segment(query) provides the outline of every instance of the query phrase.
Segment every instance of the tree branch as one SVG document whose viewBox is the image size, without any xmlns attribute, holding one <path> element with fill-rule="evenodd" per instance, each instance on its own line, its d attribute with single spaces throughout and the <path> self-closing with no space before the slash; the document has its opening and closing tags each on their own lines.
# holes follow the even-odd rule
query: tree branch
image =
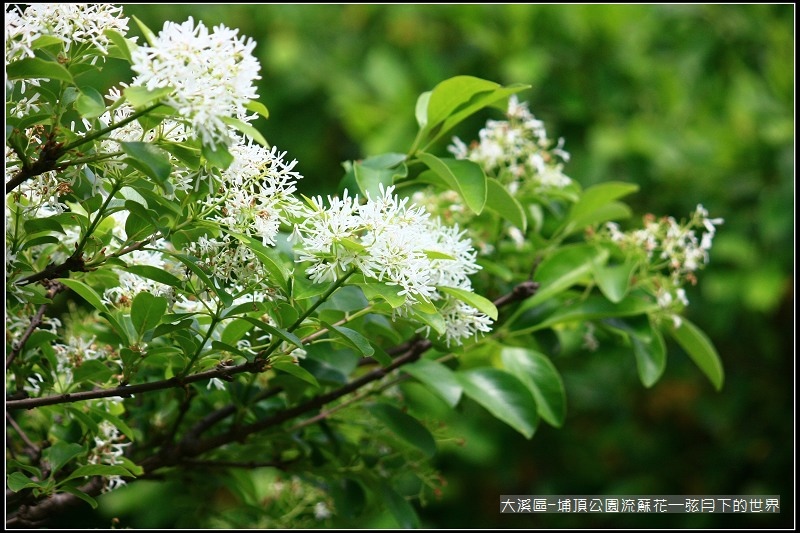
<svg viewBox="0 0 800 533">
<path fill-rule="evenodd" d="M 6 368 L 8 368 L 15 358 L 19 355 L 33 332 L 41 323 L 45 312 L 49 304 L 42 304 L 26 330 L 20 338 L 14 345 L 9 355 L 6 360 Z M 56 294 L 65 290 L 66 286 L 56 281 L 48 283 L 48 290 L 45 297 L 52 300 Z"/>
</svg>

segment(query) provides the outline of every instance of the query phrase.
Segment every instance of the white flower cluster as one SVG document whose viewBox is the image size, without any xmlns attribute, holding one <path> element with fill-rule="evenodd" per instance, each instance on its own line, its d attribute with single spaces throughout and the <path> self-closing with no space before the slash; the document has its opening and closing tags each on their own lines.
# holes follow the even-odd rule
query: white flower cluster
<svg viewBox="0 0 800 533">
<path fill-rule="evenodd" d="M 721 218 L 709 218 L 707 210 L 699 204 L 688 220 L 680 223 L 672 217 L 663 217 L 657 220 L 652 214 L 645 217 L 644 228 L 623 232 L 617 223 L 607 222 L 600 236 L 609 240 L 626 251 L 638 251 L 648 263 L 650 270 L 657 271 L 666 268 L 669 273 L 670 285 L 658 287 L 657 302 L 664 311 L 677 310 L 689 304 L 685 291 L 681 287 L 686 280 L 695 285 L 697 280 L 695 272 L 708 264 L 710 250 L 717 226 L 724 222 Z M 680 319 L 676 313 L 672 315 L 677 327 L 680 323 Z M 696 232 L 699 228 L 702 233 L 699 239 Z"/>
<path fill-rule="evenodd" d="M 73 337 L 71 336 L 66 344 L 60 343 L 55 343 L 52 345 L 54 350 L 57 362 L 57 374 L 63 378 L 65 388 L 71 384 L 73 379 L 73 370 L 81 366 L 85 361 L 94 360 L 108 361 L 113 359 L 109 357 L 109 353 L 105 348 L 97 345 L 95 336 L 88 339 Z"/>
<path fill-rule="evenodd" d="M 487 174 L 496 177 L 505 184 L 512 194 L 524 187 L 529 187 L 538 192 L 555 189 L 563 189 L 571 184 L 572 180 L 563 173 L 563 162 L 569 161 L 569 153 L 563 150 L 563 139 L 559 140 L 556 146 L 552 148 L 553 142 L 548 138 L 543 122 L 537 119 L 529 111 L 526 103 L 520 103 L 514 94 L 509 99 L 506 121 L 488 120 L 485 127 L 479 131 L 479 141 L 467 145 L 456 136 L 448 149 L 458 159 L 467 159 L 479 164 Z"/>
<path fill-rule="evenodd" d="M 219 189 L 203 203 L 214 212 L 211 218 L 229 230 L 244 234 L 261 240 L 264 245 L 274 245 L 281 224 L 286 222 L 288 214 L 296 214 L 301 207 L 300 203 L 293 194 L 296 190 L 296 181 L 303 177 L 293 169 L 298 161 L 285 162 L 286 152 L 278 152 L 275 146 L 267 149 L 251 141 L 246 143 L 239 139 L 239 143 L 231 147 L 230 152 L 234 159 L 233 163 L 222 172 Z"/>
<path fill-rule="evenodd" d="M 130 444 L 130 442 L 123 442 L 125 438 L 116 427 L 111 422 L 104 420 L 98 426 L 99 432 L 94 438 L 95 446 L 92 450 L 88 459 L 89 464 L 119 465 L 124 463 L 121 459 L 124 453 L 124 448 Z M 125 485 L 126 481 L 120 475 L 111 475 L 109 476 L 104 476 L 104 492 L 113 490 Z"/>
<path fill-rule="evenodd" d="M 132 70 L 138 74 L 131 84 L 151 90 L 168 87 L 173 89 L 163 102 L 172 107 L 191 124 L 193 131 L 204 143 L 214 147 L 219 143 L 227 146 L 233 141 L 224 118 L 233 117 L 246 122 L 253 118 L 247 115 L 246 104 L 258 96 L 253 82 L 259 78 L 260 62 L 251 54 L 256 44 L 253 40 L 238 36 L 238 30 L 233 30 L 221 25 L 215 26 L 211 32 L 201 21 L 196 25 L 191 17 L 181 24 L 168 21 L 152 43 L 135 48 L 132 52 Z"/>
<path fill-rule="evenodd" d="M 298 248 L 297 262 L 311 262 L 306 272 L 315 283 L 334 281 L 351 271 L 358 271 L 366 277 L 399 288 L 398 294 L 406 299 L 399 312 L 405 313 L 417 302 L 441 302 L 440 310 L 447 322 L 446 343 L 461 343 L 465 338 L 490 329 L 491 320 L 476 309 L 438 291 L 437 287 L 451 287 L 471 291 L 469 276 L 479 270 L 471 243 L 458 228 L 443 226 L 439 220 L 431 220 L 428 213 L 393 194 L 394 187 L 382 188 L 375 198 L 368 195 L 364 203 L 345 192 L 342 198 L 328 198 L 329 207 L 325 206 L 320 196 L 311 199 L 301 215 L 292 237 Z"/>
<path fill-rule="evenodd" d="M 61 3 L 29 4 L 23 11 L 18 7 L 13 7 L 6 12 L 6 64 L 29 56 L 34 58 L 33 44 L 36 39 L 43 36 L 55 37 L 64 43 L 64 49 L 67 53 L 75 42 L 80 45 L 88 44 L 103 55 L 108 54 L 109 39 L 104 31 L 108 29 L 115 30 L 124 35 L 128 29 L 128 18 L 122 15 L 122 7 L 104 3 L 81 4 Z"/>
</svg>

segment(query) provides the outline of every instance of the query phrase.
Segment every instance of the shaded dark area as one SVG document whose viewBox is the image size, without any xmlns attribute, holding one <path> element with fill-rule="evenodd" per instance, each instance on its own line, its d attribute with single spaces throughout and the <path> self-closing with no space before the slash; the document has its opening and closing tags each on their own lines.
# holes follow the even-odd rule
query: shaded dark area
<svg viewBox="0 0 800 533">
<path fill-rule="evenodd" d="M 572 159 L 565 171 L 585 186 L 607 180 L 633 181 L 641 187 L 631 204 L 637 214 L 685 216 L 699 203 L 726 221 L 716 236 L 710 264 L 689 294 L 688 317 L 709 334 L 725 365 L 725 387 L 717 394 L 689 359 L 673 345 L 664 377 L 649 390 L 640 385 L 632 353 L 598 356 L 562 345 L 552 359 L 564 377 L 569 402 L 567 422 L 558 430 L 542 424 L 530 442 L 470 403 L 447 421 L 450 434 L 466 439 L 463 446 L 443 444 L 436 461 L 448 484 L 420 510 L 424 526 L 435 528 L 786 528 L 794 525 L 794 61 L 794 6 L 790 5 L 563 5 L 163 5 L 125 5 L 126 15 L 136 15 L 156 32 L 166 19 L 181 22 L 190 15 L 208 25 L 225 24 L 256 40 L 262 71 L 260 96 L 271 117 L 256 124 L 268 140 L 298 160 L 304 194 L 333 194 L 343 173 L 340 161 L 408 148 L 416 131 L 413 113 L 416 96 L 449 77 L 464 73 L 507 84 L 532 84 L 521 96 L 554 137 L 564 137 Z M 781 495 L 781 515 L 731 515 L 587 516 L 573 515 L 501 516 L 497 511 L 500 494 Z M 92 515 L 81 509 L 53 521 L 52 527 L 213 527 L 213 515 L 225 512 L 233 481 L 199 472 L 175 487 L 138 481 Z M 458 130 L 462 139 L 475 137 L 488 112 Z M 334 523 L 336 527 L 381 527 L 379 519 Z"/>
</svg>

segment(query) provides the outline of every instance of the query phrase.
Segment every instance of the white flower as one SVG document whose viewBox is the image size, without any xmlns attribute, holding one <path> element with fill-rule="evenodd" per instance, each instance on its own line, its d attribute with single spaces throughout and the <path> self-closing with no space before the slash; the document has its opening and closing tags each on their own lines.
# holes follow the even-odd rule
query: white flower
<svg viewBox="0 0 800 533">
<path fill-rule="evenodd" d="M 68 52 L 74 43 L 81 45 L 89 45 L 103 55 L 108 54 L 109 39 L 103 31 L 110 29 L 125 35 L 128 29 L 128 18 L 122 15 L 122 7 L 104 3 L 79 4 L 63 3 L 29 4 L 24 11 L 12 10 L 6 14 L 9 19 L 6 29 L 6 61 L 20 58 L 33 56 L 30 46 L 35 39 L 42 35 L 46 35 L 60 39 L 64 44 L 64 50 Z M 11 54 L 8 48 L 11 40 Z"/>
<path fill-rule="evenodd" d="M 168 21 L 150 46 L 145 45 L 132 50 L 132 68 L 138 75 L 131 85 L 144 87 L 150 90 L 167 87 L 174 88 L 162 102 L 172 107 L 190 123 L 195 133 L 204 143 L 216 148 L 217 142 L 227 146 L 232 142 L 229 127 L 223 120 L 228 117 L 249 121 L 245 104 L 258 97 L 254 81 L 258 79 L 259 63 L 252 53 L 256 43 L 252 40 L 237 36 L 239 30 L 232 30 L 222 25 L 216 26 L 211 33 L 201 21 L 195 26 L 193 17 L 179 25 Z"/>
</svg>

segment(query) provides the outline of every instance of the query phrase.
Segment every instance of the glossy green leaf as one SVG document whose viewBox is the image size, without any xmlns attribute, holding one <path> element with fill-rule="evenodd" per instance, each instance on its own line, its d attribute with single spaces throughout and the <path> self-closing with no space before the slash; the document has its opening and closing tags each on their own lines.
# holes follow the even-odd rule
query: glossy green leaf
<svg viewBox="0 0 800 533">
<path fill-rule="evenodd" d="M 532 329 L 533 331 L 548 328 L 557 324 L 581 321 L 586 321 L 612 317 L 618 317 L 640 315 L 649 313 L 658 309 L 658 304 L 644 294 L 638 293 L 633 293 L 621 301 L 615 304 L 602 296 L 594 294 L 587 297 L 561 306 Z"/>
<path fill-rule="evenodd" d="M 438 123 L 442 122 L 460 108 L 464 107 L 477 95 L 483 93 L 490 93 L 501 86 L 497 83 L 475 77 L 462 75 L 450 78 L 441 82 L 434 87 L 430 94 L 426 112 L 427 126 L 432 127 Z"/>
<path fill-rule="evenodd" d="M 524 209 L 517 199 L 509 193 L 507 189 L 496 178 L 487 178 L 487 197 L 485 207 L 506 220 L 514 226 L 525 232 L 527 228 L 527 219 Z"/>
<path fill-rule="evenodd" d="M 477 309 L 494 320 L 497 320 L 498 316 L 498 312 L 496 306 L 488 299 L 473 292 L 452 287 L 442 286 L 437 286 L 437 290 L 446 294 L 448 294 L 460 300 Z"/>
<path fill-rule="evenodd" d="M 244 107 L 249 110 L 256 113 L 264 118 L 269 118 L 269 112 L 266 106 L 261 102 L 257 100 L 250 100 Z"/>
<path fill-rule="evenodd" d="M 233 299 L 231 295 L 218 283 L 214 283 L 211 278 L 197 263 L 195 258 L 186 255 L 167 252 L 163 252 L 177 259 L 182 263 L 203 282 L 206 287 L 214 292 L 226 307 L 232 305 Z"/>
<path fill-rule="evenodd" d="M 503 347 L 501 357 L 504 366 L 507 371 L 518 378 L 531 392 L 536 402 L 538 413 L 546 422 L 555 427 L 562 427 L 566 416 L 566 393 L 562 378 L 550 359 L 541 353 L 528 349 L 516 347 Z"/>
<path fill-rule="evenodd" d="M 635 262 L 630 261 L 625 263 L 615 265 L 601 264 L 593 263 L 593 272 L 595 281 L 603 294 L 612 302 L 617 303 L 621 301 L 627 294 L 629 290 L 632 277 L 637 265 Z"/>
<path fill-rule="evenodd" d="M 84 452 L 84 448 L 79 444 L 60 441 L 55 443 L 51 446 L 44 450 L 43 454 L 47 459 L 50 464 L 51 472 L 56 473 L 70 461 Z"/>
<path fill-rule="evenodd" d="M 504 371 L 493 368 L 480 368 L 456 374 L 463 388 L 464 393 L 488 410 L 491 414 L 511 427 L 530 440 L 538 425 L 539 418 L 537 406 L 534 397 L 525 385 L 514 376 Z"/>
<path fill-rule="evenodd" d="M 181 143 L 161 141 L 158 145 L 187 166 L 190 170 L 199 170 L 201 163 L 201 150 Z"/>
<path fill-rule="evenodd" d="M 225 123 L 231 126 L 238 131 L 249 137 L 261 145 L 268 147 L 269 145 L 265 138 L 263 136 L 256 128 L 249 124 L 236 118 L 228 116 L 220 116 L 221 120 Z"/>
<path fill-rule="evenodd" d="M 76 383 L 86 382 L 104 383 L 110 379 L 114 373 L 111 369 L 102 362 L 98 360 L 84 360 L 78 367 L 73 370 L 73 381 Z"/>
<path fill-rule="evenodd" d="M 202 147 L 202 156 L 213 166 L 222 169 L 226 169 L 230 166 L 234 159 L 233 157 L 225 146 L 218 144 L 215 148 L 205 144 Z"/>
<path fill-rule="evenodd" d="M 88 494 L 81 491 L 77 488 L 68 484 L 61 487 L 60 486 L 60 490 L 71 494 L 83 501 L 87 503 L 94 509 L 98 508 L 98 504 L 96 500 Z"/>
<path fill-rule="evenodd" d="M 116 475 L 128 477 L 134 477 L 132 473 L 122 466 L 117 465 L 95 464 L 80 466 L 66 478 L 59 483 L 62 483 L 72 479 L 76 479 L 91 476 L 111 476 Z"/>
<path fill-rule="evenodd" d="M 135 108 L 139 109 L 158 101 L 171 93 L 174 89 L 171 87 L 165 87 L 149 90 L 143 87 L 131 86 L 124 89 L 123 93 L 127 101 Z"/>
<path fill-rule="evenodd" d="M 476 214 L 480 214 L 486 202 L 487 194 L 487 178 L 482 168 L 477 164 L 468 160 L 458 160 L 450 158 L 439 158 L 431 154 L 420 152 L 417 157 L 449 185 L 451 189 L 459 192 L 468 207 Z"/>
<path fill-rule="evenodd" d="M 328 329 L 330 335 L 344 341 L 344 344 L 356 349 L 361 355 L 367 357 L 373 355 L 374 350 L 367 339 L 362 335 L 356 331 L 342 326 L 337 326 L 324 322 L 320 322 L 324 327 Z"/>
<path fill-rule="evenodd" d="M 122 324 L 118 321 L 116 317 L 110 313 L 106 311 L 101 311 L 99 314 L 108 321 L 114 331 L 119 337 L 123 346 L 130 346 L 130 337 L 127 331 Z"/>
<path fill-rule="evenodd" d="M 581 230 L 587 226 L 608 220 L 624 218 L 630 215 L 629 207 L 614 200 L 636 192 L 639 187 L 635 184 L 619 182 L 606 182 L 587 188 L 582 194 L 579 200 L 572 207 L 568 216 L 563 225 L 565 233 L 570 233 Z"/>
<path fill-rule="evenodd" d="M 320 386 L 317 380 L 310 372 L 295 363 L 287 361 L 277 361 L 270 364 L 275 369 L 285 372 L 309 384 L 318 389 Z"/>
<path fill-rule="evenodd" d="M 118 49 L 122 59 L 124 59 L 130 64 L 132 61 L 130 46 L 135 44 L 131 42 L 118 32 L 112 29 L 106 29 L 102 32 Z"/>
<path fill-rule="evenodd" d="M 156 36 L 148 26 L 137 17 L 134 14 L 132 17 L 143 34 L 147 43 L 151 46 L 155 46 Z"/>
<path fill-rule="evenodd" d="M 7 486 L 11 491 L 16 492 L 28 488 L 37 488 L 44 487 L 48 482 L 47 480 L 41 481 L 35 481 L 24 474 L 20 472 L 13 472 L 7 476 Z"/>
<path fill-rule="evenodd" d="M 170 286 L 180 289 L 183 285 L 183 282 L 177 277 L 162 269 L 148 265 L 128 265 L 124 270 L 135 275 L 155 281 Z"/>
<path fill-rule="evenodd" d="M 379 298 L 385 300 L 393 309 L 401 306 L 405 303 L 406 297 L 398 294 L 399 290 L 398 286 L 392 286 L 377 282 L 365 282 L 355 284 L 361 288 L 366 298 L 370 301 L 374 301 Z"/>
<path fill-rule="evenodd" d="M 396 179 L 407 176 L 407 167 L 403 164 L 397 168 L 389 167 L 382 167 L 375 163 L 371 164 L 366 159 L 365 161 L 353 163 L 353 170 L 355 179 L 362 194 L 374 197 L 380 193 L 381 186 L 385 189 L 392 185 Z"/>
<path fill-rule="evenodd" d="M 6 69 L 6 75 L 9 80 L 41 78 L 59 80 L 74 85 L 74 81 L 72 76 L 68 70 L 62 65 L 54 61 L 50 61 L 35 57 L 33 58 L 28 57 L 7 64 Z"/>
<path fill-rule="evenodd" d="M 31 235 L 42 232 L 48 232 L 65 233 L 63 226 L 56 220 L 51 217 L 46 217 L 44 218 L 40 218 L 25 220 L 23 224 L 23 228 L 28 235 Z"/>
<path fill-rule="evenodd" d="M 107 312 L 108 310 L 95 290 L 84 283 L 75 279 L 66 278 L 58 280 L 63 284 L 72 290 L 84 299 L 88 303 L 98 310 L 101 311 Z"/>
<path fill-rule="evenodd" d="M 143 291 L 136 295 L 133 300 L 131 308 L 131 319 L 139 339 L 142 339 L 145 332 L 154 328 L 159 324 L 167 309 L 168 305 L 166 298 L 152 295 L 148 292 Z"/>
<path fill-rule="evenodd" d="M 85 118 L 90 119 L 98 117 L 105 112 L 106 106 L 102 96 L 96 89 L 90 86 L 86 86 L 80 88 L 80 94 L 75 102 L 75 109 Z"/>
<path fill-rule="evenodd" d="M 432 92 L 433 91 L 427 91 L 422 93 L 421 93 L 417 100 L 415 107 L 415 117 L 421 130 L 424 130 L 428 124 L 428 109 Z"/>
<path fill-rule="evenodd" d="M 546 300 L 578 283 L 589 279 L 596 265 L 605 263 L 609 256 L 608 251 L 588 245 L 580 244 L 565 246 L 543 260 L 535 270 L 533 280 L 539 283 L 539 288 L 536 293 L 522 304 L 521 309 L 528 309 Z"/>
<path fill-rule="evenodd" d="M 131 164 L 136 168 L 152 179 L 161 186 L 168 179 L 172 169 L 168 154 L 154 144 L 141 142 L 120 142 L 124 152 L 131 156 L 137 164 Z M 125 160 L 130 163 L 130 159 Z"/>
<path fill-rule="evenodd" d="M 246 320 L 258 328 L 265 331 L 271 335 L 276 336 L 291 344 L 292 344 L 299 348 L 303 348 L 303 345 L 300 339 L 292 333 L 288 331 L 274 327 L 258 319 L 250 317 L 242 317 L 242 320 Z"/>
<path fill-rule="evenodd" d="M 446 366 L 433 360 L 422 358 L 411 364 L 403 366 L 403 370 L 425 385 L 435 394 L 453 408 L 457 405 L 463 392 L 463 388 L 452 370 Z"/>
<path fill-rule="evenodd" d="M 269 273 L 271 281 L 277 285 L 283 290 L 285 294 L 289 294 L 289 279 L 290 275 L 284 264 L 278 259 L 273 258 L 274 251 L 267 247 L 260 241 L 249 236 L 233 232 L 229 233 L 252 251 L 259 259 Z"/>
<path fill-rule="evenodd" d="M 610 318 L 605 321 L 607 325 L 617 328 L 629 335 L 633 348 L 640 380 L 645 387 L 652 387 L 663 374 L 666 367 L 667 355 L 664 339 L 660 331 L 652 327 L 649 317 L 645 316 L 636 316 L 623 319 Z"/>
<path fill-rule="evenodd" d="M 433 437 L 426 427 L 421 424 L 418 420 L 395 407 L 386 403 L 376 403 L 366 406 L 366 408 L 370 414 L 376 418 L 400 438 L 409 444 L 421 450 L 426 456 L 431 457 L 436 454 L 436 444 Z"/>
<path fill-rule="evenodd" d="M 695 325 L 682 317 L 681 324 L 678 328 L 671 322 L 666 325 L 666 329 L 690 357 L 711 382 L 717 391 L 721 390 L 724 382 L 724 371 L 720 357 L 707 335 Z"/>
</svg>

